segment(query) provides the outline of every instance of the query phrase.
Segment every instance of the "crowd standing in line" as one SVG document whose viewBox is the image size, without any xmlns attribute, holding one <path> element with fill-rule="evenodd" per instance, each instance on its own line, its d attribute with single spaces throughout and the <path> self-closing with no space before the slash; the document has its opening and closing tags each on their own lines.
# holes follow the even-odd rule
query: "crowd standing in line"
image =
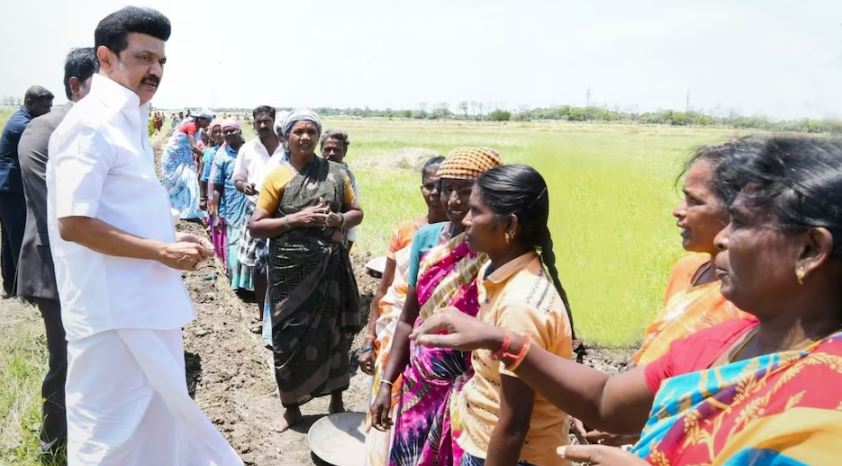
<svg viewBox="0 0 842 466">
<path fill-rule="evenodd" d="M 842 297 L 839 292 L 842 221 L 842 142 L 817 138 L 769 137 L 740 139 L 696 150 L 682 174 L 684 198 L 674 212 L 685 250 L 691 253 L 672 268 L 663 304 L 624 373 L 610 376 L 572 361 L 574 336 L 571 309 L 557 271 L 554 244 L 547 225 L 551 195 L 541 174 L 527 165 L 505 165 L 498 151 L 485 147 L 457 148 L 427 161 L 421 169 L 421 190 L 427 212 L 396 225 L 357 359 L 362 371 L 373 376 L 364 459 L 369 465 L 562 465 L 571 460 L 603 464 L 832 464 L 839 457 L 840 395 L 832 388 L 842 383 Z M 153 9 L 128 7 L 106 16 L 96 27 L 94 48 L 73 49 L 66 57 L 64 83 L 68 104 L 48 112 L 54 95 L 40 86 L 31 87 L 0 138 L 0 217 L 4 296 L 16 295 L 36 303 L 44 319 L 50 360 L 43 386 L 41 446 L 46 459 L 65 452 L 70 465 L 237 465 L 243 462 L 187 394 L 180 329 L 195 316 L 180 275 L 215 253 L 223 261 L 233 289 L 255 293 L 258 310 L 254 324 L 268 338 L 281 405 L 274 428 L 282 432 L 301 420 L 300 406 L 315 397 L 330 395 L 329 413 L 344 412 L 343 392 L 350 385 L 350 342 L 362 326 L 358 291 L 349 254 L 363 216 L 357 181 L 345 159 L 351 140 L 342 129 L 324 129 L 318 114 L 304 108 L 277 117 L 274 107 L 258 106 L 252 113 L 257 138 L 244 142 L 239 121 L 218 117 L 208 110 L 170 115 L 173 132 L 162 159 L 163 182 L 157 181 L 148 137 L 163 128 L 164 113 L 149 114 L 149 104 L 162 80 L 170 21 Z M 174 230 L 174 219 L 206 221 L 211 241 Z M 604 445 L 567 445 L 571 423 L 578 437 Z"/>
</svg>

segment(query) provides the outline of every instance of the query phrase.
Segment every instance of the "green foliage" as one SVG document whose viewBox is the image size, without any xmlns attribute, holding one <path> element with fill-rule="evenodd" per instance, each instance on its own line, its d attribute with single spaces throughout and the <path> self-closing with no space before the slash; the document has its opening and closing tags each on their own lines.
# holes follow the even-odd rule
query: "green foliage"
<svg viewBox="0 0 842 466">
<path fill-rule="evenodd" d="M 512 115 L 511 112 L 499 109 L 497 109 L 489 114 L 489 118 L 491 121 L 498 122 L 509 121 Z"/>
</svg>

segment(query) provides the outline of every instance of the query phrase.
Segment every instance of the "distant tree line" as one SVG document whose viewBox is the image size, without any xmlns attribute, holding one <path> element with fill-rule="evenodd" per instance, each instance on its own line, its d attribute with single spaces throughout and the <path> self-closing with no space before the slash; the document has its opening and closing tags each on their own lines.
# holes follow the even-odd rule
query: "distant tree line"
<svg viewBox="0 0 842 466">
<path fill-rule="evenodd" d="M 457 111 L 452 111 L 449 104 L 445 103 L 429 106 L 423 102 L 418 109 L 397 109 L 345 108 L 323 107 L 313 109 L 323 116 L 340 116 L 364 118 L 376 117 L 395 119 L 486 121 L 506 122 L 510 121 L 519 122 L 548 120 L 578 122 L 613 123 L 629 123 L 696 127 L 704 127 L 709 126 L 795 132 L 842 134 L 842 120 L 824 119 L 773 120 L 763 116 L 744 116 L 733 113 L 728 116 L 715 116 L 696 111 L 661 110 L 641 113 L 620 111 L 598 106 L 579 107 L 567 105 L 531 108 L 523 108 L 513 111 L 474 102 L 460 102 L 455 107 Z M 214 108 L 219 113 L 252 112 L 247 108 Z M 279 110 L 291 110 L 291 108 L 279 108 Z"/>
<path fill-rule="evenodd" d="M 20 97 L 4 96 L 0 98 L 0 105 L 4 106 L 17 107 L 21 106 L 23 103 L 23 99 Z"/>
</svg>

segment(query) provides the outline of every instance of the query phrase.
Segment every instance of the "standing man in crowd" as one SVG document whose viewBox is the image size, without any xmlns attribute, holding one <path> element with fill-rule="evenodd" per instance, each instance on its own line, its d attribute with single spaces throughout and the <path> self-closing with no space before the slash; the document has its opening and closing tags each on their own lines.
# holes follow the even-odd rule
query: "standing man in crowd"
<svg viewBox="0 0 842 466">
<path fill-rule="evenodd" d="M 15 295 L 16 270 L 21 247 L 26 219 L 26 208 L 19 164 L 18 145 L 25 128 L 32 119 L 49 112 L 54 96 L 51 92 L 40 86 L 32 86 L 26 92 L 23 106 L 10 117 L 0 137 L 0 227 L 2 234 L 0 249 L 0 269 L 2 270 L 3 282 L 2 298 L 7 298 Z"/>
<path fill-rule="evenodd" d="M 274 107 L 263 105 L 253 109 L 253 124 L 258 136 L 247 142 L 241 147 L 235 163 L 233 177 L 236 189 L 247 195 L 249 201 L 246 210 L 246 219 L 250 219 L 257 201 L 258 193 L 266 176 L 273 168 L 277 168 L 286 156 L 280 140 L 274 129 L 276 112 Z M 253 330 L 258 334 L 262 327 L 264 312 L 264 304 L 268 279 L 266 266 L 267 240 L 252 238 L 247 228 L 243 228 L 240 240 L 240 263 L 244 266 L 252 268 L 253 278 L 253 288 L 258 307 L 258 318 Z"/>
<path fill-rule="evenodd" d="M 348 134 L 343 129 L 332 128 L 326 130 L 322 136 L 320 142 L 320 148 L 322 156 L 330 161 L 338 163 L 344 166 L 347 171 L 357 201 L 360 202 L 360 191 L 354 174 L 348 164 L 344 160 L 350 145 L 350 140 Z M 348 244 L 349 253 L 354 243 L 357 239 L 359 227 L 357 226 L 346 231 L 346 237 Z"/>
<path fill-rule="evenodd" d="M 240 459 L 187 393 L 181 328 L 194 318 L 193 306 L 181 279 L 180 270 L 190 270 L 212 254 L 210 243 L 193 235 L 176 233 L 172 222 L 167 194 L 154 172 L 153 152 L 146 133 L 149 104 L 160 84 L 166 59 L 165 44 L 171 33 L 170 21 L 155 9 L 126 7 L 100 20 L 95 32 L 95 48 L 101 72 L 93 76 L 90 93 L 72 108 L 50 138 L 47 171 L 48 203 L 48 230 L 68 344 L 68 364 L 66 388 L 69 465 L 242 465 Z"/>
<path fill-rule="evenodd" d="M 49 362 L 49 368 L 42 384 L 42 422 L 40 434 L 41 452 L 46 457 L 53 457 L 66 446 L 67 431 L 64 387 L 67 369 L 66 338 L 60 315 L 61 310 L 47 231 L 47 200 L 46 169 L 50 136 L 66 115 L 69 109 L 89 92 L 93 74 L 99 69 L 93 47 L 73 49 L 67 56 L 64 68 L 64 87 L 69 102 L 40 117 L 34 118 L 22 134 L 18 148 L 23 189 L 26 200 L 26 223 L 18 266 L 17 285 L 17 295 L 36 304 L 40 311 L 45 324 Z"/>
</svg>

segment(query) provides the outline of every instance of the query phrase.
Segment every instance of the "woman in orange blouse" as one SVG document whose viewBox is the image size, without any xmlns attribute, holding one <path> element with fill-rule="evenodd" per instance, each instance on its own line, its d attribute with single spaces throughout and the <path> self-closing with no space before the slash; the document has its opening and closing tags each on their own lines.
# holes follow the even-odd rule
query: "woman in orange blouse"
<svg viewBox="0 0 842 466">
<path fill-rule="evenodd" d="M 663 307 L 645 331 L 641 348 L 631 357 L 633 365 L 641 365 L 654 361 L 667 352 L 671 343 L 676 340 L 726 321 L 744 316 L 737 308 L 723 297 L 719 291 L 720 283 L 715 274 L 711 259 L 716 253 L 714 238 L 728 222 L 728 215 L 725 204 L 716 194 L 714 188 L 714 170 L 718 163 L 733 152 L 735 146 L 730 142 L 723 145 L 699 148 L 686 164 L 683 188 L 684 197 L 673 212 L 680 230 L 683 249 L 694 254 L 680 260 L 673 268 L 666 289 Z"/>
<path fill-rule="evenodd" d="M 417 230 L 426 225 L 446 221 L 447 218 L 440 198 L 438 168 L 445 157 L 437 156 L 428 160 L 422 168 L 422 183 L 420 189 L 427 207 L 426 215 L 401 223 L 394 232 L 390 243 L 384 272 L 371 304 L 364 347 L 359 351 L 358 360 L 361 370 L 365 373 L 373 376 L 372 385 L 372 400 L 378 393 L 387 359 L 399 317 L 405 301 L 408 288 L 407 276 L 412 239 Z M 366 437 L 366 465 L 381 466 L 387 464 L 388 460 L 392 430 L 381 431 L 376 429 L 370 429 Z M 398 407 L 397 398 L 400 393 L 400 377 L 394 381 L 392 411 Z"/>
</svg>

